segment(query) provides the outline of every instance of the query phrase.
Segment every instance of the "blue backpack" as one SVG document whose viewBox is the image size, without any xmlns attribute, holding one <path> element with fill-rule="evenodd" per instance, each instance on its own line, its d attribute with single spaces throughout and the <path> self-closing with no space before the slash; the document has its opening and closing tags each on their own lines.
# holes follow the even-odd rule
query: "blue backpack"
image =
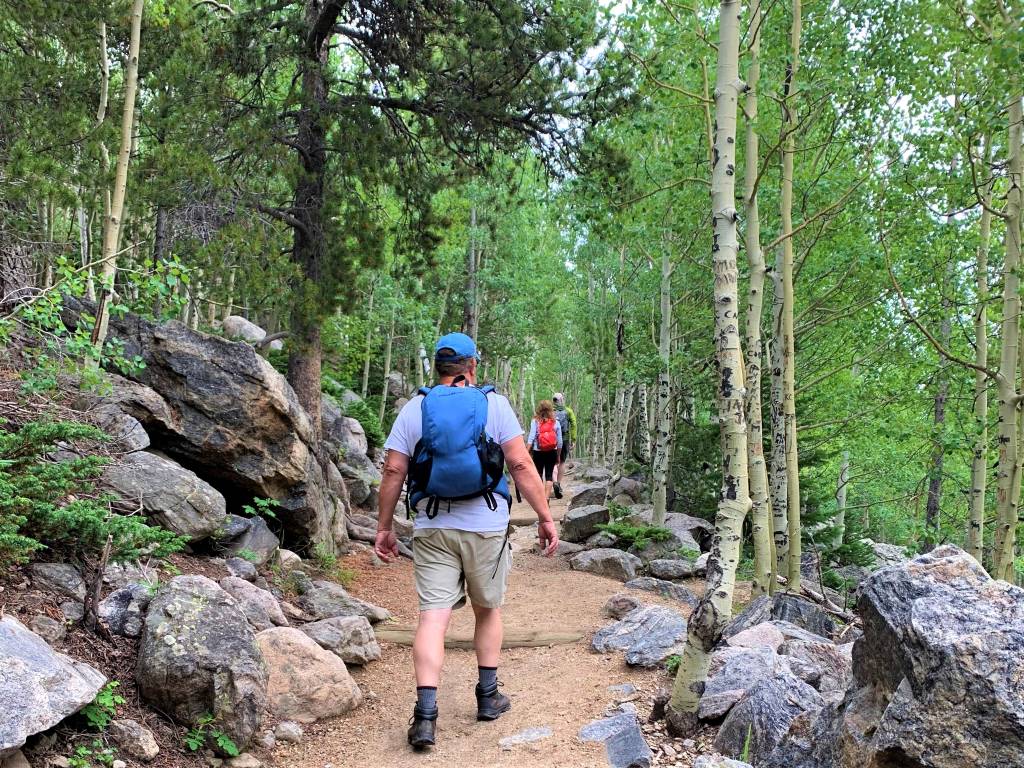
<svg viewBox="0 0 1024 768">
<path fill-rule="evenodd" d="M 511 499 L 504 473 L 504 457 L 501 447 L 486 434 L 489 394 L 495 390 L 493 386 L 476 387 L 439 385 L 432 388 L 422 388 L 422 435 L 414 450 L 408 475 L 407 504 L 418 514 L 418 505 L 426 499 L 425 513 L 430 520 L 436 517 L 441 501 L 454 501 L 483 497 L 491 511 L 497 509 L 496 494 L 505 498 L 511 507 Z"/>
</svg>

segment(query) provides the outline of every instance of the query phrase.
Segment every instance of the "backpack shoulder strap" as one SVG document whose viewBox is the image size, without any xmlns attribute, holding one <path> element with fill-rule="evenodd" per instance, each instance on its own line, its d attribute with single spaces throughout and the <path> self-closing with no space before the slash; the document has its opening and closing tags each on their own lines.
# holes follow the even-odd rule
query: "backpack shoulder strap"
<svg viewBox="0 0 1024 768">
<path fill-rule="evenodd" d="M 427 396 L 430 392 L 432 388 L 424 386 L 425 387 L 420 387 L 417 391 L 419 395 Z"/>
<path fill-rule="evenodd" d="M 494 392 L 496 392 L 496 387 L 492 384 L 488 384 L 481 387 L 480 386 L 480 390 L 485 396 Z"/>
</svg>

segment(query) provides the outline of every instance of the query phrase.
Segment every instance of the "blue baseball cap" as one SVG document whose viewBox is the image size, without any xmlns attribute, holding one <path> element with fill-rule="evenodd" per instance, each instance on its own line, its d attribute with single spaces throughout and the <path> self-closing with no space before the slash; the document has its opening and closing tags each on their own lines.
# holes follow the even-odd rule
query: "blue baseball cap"
<svg viewBox="0 0 1024 768">
<path fill-rule="evenodd" d="M 453 362 L 472 357 L 478 358 L 476 345 L 470 336 L 455 331 L 440 338 L 435 347 L 435 359 L 447 362 Z M 454 354 L 440 354 L 441 349 L 451 349 Z"/>
</svg>

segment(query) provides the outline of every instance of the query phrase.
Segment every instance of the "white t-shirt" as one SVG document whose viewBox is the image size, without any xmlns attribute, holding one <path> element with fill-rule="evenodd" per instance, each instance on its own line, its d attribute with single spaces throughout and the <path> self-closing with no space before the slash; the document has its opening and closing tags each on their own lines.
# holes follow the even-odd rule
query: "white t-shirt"
<svg viewBox="0 0 1024 768">
<path fill-rule="evenodd" d="M 509 518 L 509 509 L 504 497 L 496 496 L 498 509 L 491 511 L 483 497 L 451 502 L 450 512 L 447 502 L 441 502 L 439 511 L 433 519 L 428 519 L 421 506 L 420 513 L 415 515 L 415 529 L 437 528 L 454 529 L 476 532 L 505 531 Z M 386 450 L 395 450 L 411 458 L 422 435 L 422 395 L 418 395 L 402 408 L 384 445 Z M 523 431 L 507 398 L 496 393 L 489 393 L 488 398 L 488 412 L 485 430 L 488 436 L 500 445 L 522 435 Z M 400 513 L 401 504 L 395 515 Z"/>
</svg>

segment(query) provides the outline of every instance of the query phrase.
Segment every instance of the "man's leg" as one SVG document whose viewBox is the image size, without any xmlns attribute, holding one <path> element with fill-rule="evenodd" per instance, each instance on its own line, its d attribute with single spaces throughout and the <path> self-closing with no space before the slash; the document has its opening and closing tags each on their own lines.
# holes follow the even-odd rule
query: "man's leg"
<svg viewBox="0 0 1024 768">
<path fill-rule="evenodd" d="M 417 687 L 438 687 L 444 658 L 444 638 L 452 613 L 452 609 L 421 610 L 413 645 L 413 657 Z"/>
<path fill-rule="evenodd" d="M 474 646 L 478 663 L 478 680 L 476 691 L 478 720 L 495 720 L 511 708 L 510 698 L 499 691 L 497 676 L 503 633 L 502 613 L 501 609 L 511 563 L 511 554 L 506 531 L 481 534 L 466 533 L 466 584 L 475 615 Z"/>
<path fill-rule="evenodd" d="M 473 605 L 475 620 L 474 644 L 478 665 L 483 668 L 494 668 L 498 666 L 503 635 L 503 622 L 500 608 L 487 608 Z"/>
</svg>

